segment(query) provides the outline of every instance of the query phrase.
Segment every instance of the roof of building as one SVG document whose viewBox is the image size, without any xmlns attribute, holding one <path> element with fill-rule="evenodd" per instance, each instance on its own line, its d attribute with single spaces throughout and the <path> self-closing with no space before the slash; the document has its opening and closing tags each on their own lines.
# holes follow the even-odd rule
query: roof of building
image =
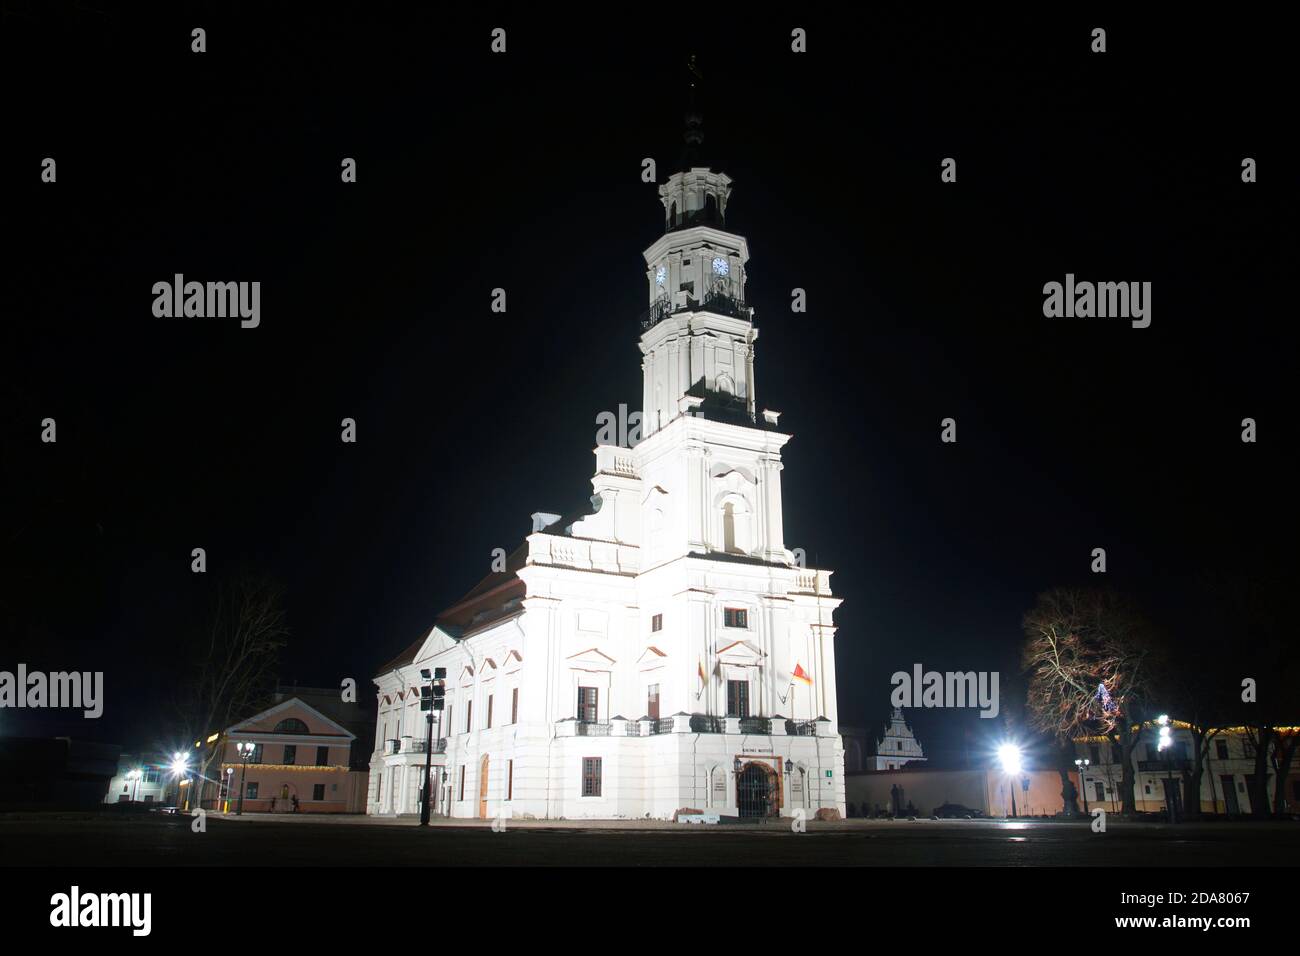
<svg viewBox="0 0 1300 956">
<path fill-rule="evenodd" d="M 518 599 L 524 596 L 524 583 L 516 574 L 524 566 L 528 553 L 528 543 L 524 541 L 506 557 L 505 569 L 488 573 L 457 601 L 436 616 L 433 627 L 439 627 L 456 639 L 462 639 L 483 627 L 515 612 Z M 431 632 L 431 628 L 424 632 L 401 652 L 380 667 L 376 673 L 383 674 L 413 662 Z"/>
</svg>

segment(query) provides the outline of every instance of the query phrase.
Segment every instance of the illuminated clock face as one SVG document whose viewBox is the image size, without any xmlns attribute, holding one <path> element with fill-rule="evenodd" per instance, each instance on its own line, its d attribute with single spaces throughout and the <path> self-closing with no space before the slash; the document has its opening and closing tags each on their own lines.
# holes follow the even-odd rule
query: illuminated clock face
<svg viewBox="0 0 1300 956">
<path fill-rule="evenodd" d="M 715 257 L 712 262 L 712 269 L 713 273 L 719 276 L 727 276 L 729 273 L 729 263 L 725 258 L 719 257 Z"/>
<path fill-rule="evenodd" d="M 655 280 L 656 284 L 661 286 L 665 284 L 667 276 L 667 271 L 665 265 L 659 265 L 655 274 Z"/>
</svg>

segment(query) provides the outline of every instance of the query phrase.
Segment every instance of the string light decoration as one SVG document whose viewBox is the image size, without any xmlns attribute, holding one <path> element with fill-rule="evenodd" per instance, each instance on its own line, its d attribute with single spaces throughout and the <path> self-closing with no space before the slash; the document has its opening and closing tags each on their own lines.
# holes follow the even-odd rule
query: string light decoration
<svg viewBox="0 0 1300 956">
<path fill-rule="evenodd" d="M 1102 714 L 1106 716 L 1113 716 L 1118 714 L 1120 709 L 1111 696 L 1104 682 L 1098 683 L 1098 689 L 1094 698 L 1100 702 Z"/>
</svg>

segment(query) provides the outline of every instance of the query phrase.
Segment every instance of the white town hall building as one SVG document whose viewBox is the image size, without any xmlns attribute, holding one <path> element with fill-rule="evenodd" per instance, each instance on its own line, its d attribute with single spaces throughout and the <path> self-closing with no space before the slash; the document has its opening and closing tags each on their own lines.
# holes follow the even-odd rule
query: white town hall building
<svg viewBox="0 0 1300 956">
<path fill-rule="evenodd" d="M 438 618 L 434 628 L 379 673 L 377 728 L 367 812 L 376 815 L 418 814 L 424 773 L 426 724 L 419 705 L 422 669 L 446 668 L 446 705 L 433 730 L 433 813 L 467 818 L 671 818 L 680 808 L 741 817 L 845 811 L 843 748 L 838 731 L 831 571 L 803 569 L 782 537 L 781 450 L 791 436 L 777 429 L 778 414 L 756 407 L 753 311 L 743 303 L 749 246 L 724 227 L 732 180 L 706 167 L 691 166 L 658 188 L 665 210 L 665 233 L 644 252 L 650 308 L 641 320 L 640 346 L 644 376 L 642 435 L 632 447 L 598 445 L 590 508 L 577 515 L 534 514 L 532 532 L 504 565 Z"/>
</svg>

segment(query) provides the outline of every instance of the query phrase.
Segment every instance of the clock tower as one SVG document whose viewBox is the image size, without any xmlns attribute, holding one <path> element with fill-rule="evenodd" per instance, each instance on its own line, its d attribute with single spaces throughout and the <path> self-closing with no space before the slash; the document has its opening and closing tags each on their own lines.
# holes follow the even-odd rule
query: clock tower
<svg viewBox="0 0 1300 956">
<path fill-rule="evenodd" d="M 640 348 L 643 355 L 643 437 L 649 437 L 680 415 L 690 413 L 706 401 L 718 417 L 739 421 L 755 421 L 754 348 L 757 332 L 753 325 L 753 310 L 745 302 L 746 269 L 749 255 L 746 239 L 726 229 L 726 215 L 732 188 L 730 176 L 693 163 L 703 139 L 701 116 L 692 107 L 686 114 L 684 166 L 658 188 L 664 211 L 664 234 L 644 251 L 649 307 L 641 318 Z"/>
<path fill-rule="evenodd" d="M 644 251 L 649 305 L 638 326 L 644 393 L 641 437 L 596 445 L 589 503 L 569 515 L 537 511 L 523 545 L 439 619 L 427 637 L 377 675 L 380 729 L 371 763 L 371 814 L 409 814 L 416 806 L 421 770 L 432 761 L 443 783 L 441 811 L 454 817 L 671 818 L 688 806 L 722 817 L 835 817 L 845 812 L 844 752 L 837 726 L 834 610 L 830 570 L 806 568 L 802 550 L 785 548 L 782 495 L 783 450 L 791 436 L 779 429 L 779 412 L 755 406 L 753 310 L 746 300 L 747 242 L 726 227 L 733 181 L 701 156 L 702 122 L 693 108 L 687 115 L 685 156 L 658 190 L 664 213 L 662 234 Z M 457 725 L 437 753 L 420 754 L 409 729 L 420 719 L 410 692 L 434 667 L 447 667 L 446 704 Z M 492 721 L 493 702 L 510 707 L 510 721 Z"/>
</svg>

